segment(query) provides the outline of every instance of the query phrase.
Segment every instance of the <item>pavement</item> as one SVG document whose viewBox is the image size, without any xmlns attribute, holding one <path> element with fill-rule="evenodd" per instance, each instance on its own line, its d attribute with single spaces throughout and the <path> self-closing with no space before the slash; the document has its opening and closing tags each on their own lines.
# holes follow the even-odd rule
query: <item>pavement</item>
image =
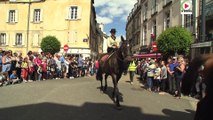
<svg viewBox="0 0 213 120">
<path fill-rule="evenodd" d="M 104 93 L 99 90 L 100 82 L 95 80 L 95 77 L 88 77 L 73 79 L 50 80 L 42 81 L 38 81 L 30 83 L 24 83 L 0 87 L 0 120 L 121 120 L 127 120 L 192 120 L 195 113 L 196 105 L 196 100 L 188 97 L 182 97 L 182 99 L 176 99 L 169 94 L 161 95 L 146 90 L 141 87 L 139 82 L 135 80 L 133 85 L 130 85 L 129 80 L 128 81 L 129 75 L 123 76 L 118 85 L 120 92 L 120 99 L 122 107 L 122 110 L 117 110 L 112 100 L 111 95 L 113 89 L 112 85 L 111 78 L 108 78 L 109 87 L 106 93 Z"/>
</svg>

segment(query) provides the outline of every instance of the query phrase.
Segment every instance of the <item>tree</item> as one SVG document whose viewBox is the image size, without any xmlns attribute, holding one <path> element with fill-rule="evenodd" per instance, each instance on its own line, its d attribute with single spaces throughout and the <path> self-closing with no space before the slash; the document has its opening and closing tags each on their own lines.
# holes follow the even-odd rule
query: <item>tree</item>
<svg viewBox="0 0 213 120">
<path fill-rule="evenodd" d="M 47 37 L 43 38 L 41 44 L 41 48 L 43 52 L 47 52 L 53 55 L 58 52 L 60 51 L 61 45 L 61 44 L 58 39 L 54 36 L 45 36 Z"/>
<path fill-rule="evenodd" d="M 180 54 L 187 55 L 189 53 L 190 47 L 192 43 L 192 33 L 185 29 L 181 27 L 171 27 L 173 28 L 169 28 L 160 35 L 157 40 L 157 45 L 159 52 L 160 52 L 166 55 L 175 55 L 175 53 Z"/>
</svg>

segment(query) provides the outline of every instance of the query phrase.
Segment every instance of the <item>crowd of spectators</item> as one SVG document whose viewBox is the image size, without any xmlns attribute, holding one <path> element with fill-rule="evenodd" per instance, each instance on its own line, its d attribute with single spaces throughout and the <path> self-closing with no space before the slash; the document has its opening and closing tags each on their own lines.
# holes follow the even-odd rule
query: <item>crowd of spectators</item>
<svg viewBox="0 0 213 120">
<path fill-rule="evenodd" d="M 140 75 L 140 79 L 143 84 L 144 82 L 145 88 L 149 91 L 158 92 L 159 94 L 163 94 L 168 93 L 179 99 L 181 98 L 181 87 L 182 79 L 188 67 L 189 63 L 189 61 L 182 56 L 177 56 L 179 57 L 172 57 L 167 59 L 169 60 L 158 60 L 149 58 L 147 59 L 137 60 L 137 68 L 136 73 Z M 202 71 L 204 69 L 202 65 L 201 68 L 196 72 L 198 73 L 196 82 L 194 86 L 191 91 L 191 96 L 192 96 L 199 99 L 205 96 L 205 83 L 203 82 Z"/>
<path fill-rule="evenodd" d="M 0 86 L 19 83 L 23 82 L 24 83 L 36 81 L 38 81 L 50 79 L 56 79 L 67 78 L 71 79 L 84 76 L 90 76 L 94 74 L 95 72 L 95 67 L 94 62 L 92 59 L 88 58 L 83 58 L 82 55 L 74 56 L 73 56 L 69 54 L 61 54 L 57 53 L 53 55 L 46 53 L 41 52 L 40 54 L 29 51 L 26 56 L 23 57 L 22 53 L 18 53 L 14 52 L 14 53 L 10 50 L 8 51 L 0 51 Z"/>
</svg>

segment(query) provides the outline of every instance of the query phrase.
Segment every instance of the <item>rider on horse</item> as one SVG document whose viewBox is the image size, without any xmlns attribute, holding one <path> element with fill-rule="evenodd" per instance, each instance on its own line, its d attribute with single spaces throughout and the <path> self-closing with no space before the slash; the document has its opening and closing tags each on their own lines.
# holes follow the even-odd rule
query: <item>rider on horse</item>
<svg viewBox="0 0 213 120">
<path fill-rule="evenodd" d="M 117 49 L 119 44 L 118 43 L 116 39 L 115 33 L 116 35 L 116 28 L 115 30 L 114 28 L 110 30 L 111 35 L 107 40 L 107 44 L 108 48 L 107 49 L 107 53 L 109 53 L 113 52 Z"/>
</svg>

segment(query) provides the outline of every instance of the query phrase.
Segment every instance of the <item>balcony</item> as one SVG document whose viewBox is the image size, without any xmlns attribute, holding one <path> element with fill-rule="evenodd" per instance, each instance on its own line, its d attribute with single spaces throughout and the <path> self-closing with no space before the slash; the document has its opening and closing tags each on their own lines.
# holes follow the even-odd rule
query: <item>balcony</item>
<svg viewBox="0 0 213 120">
<path fill-rule="evenodd" d="M 163 8 L 164 8 L 168 6 L 172 3 L 172 0 L 164 0 Z"/>
<path fill-rule="evenodd" d="M 158 10 L 158 6 L 156 5 L 157 6 L 153 6 L 151 9 L 151 16 L 153 16 L 157 14 Z"/>
</svg>

